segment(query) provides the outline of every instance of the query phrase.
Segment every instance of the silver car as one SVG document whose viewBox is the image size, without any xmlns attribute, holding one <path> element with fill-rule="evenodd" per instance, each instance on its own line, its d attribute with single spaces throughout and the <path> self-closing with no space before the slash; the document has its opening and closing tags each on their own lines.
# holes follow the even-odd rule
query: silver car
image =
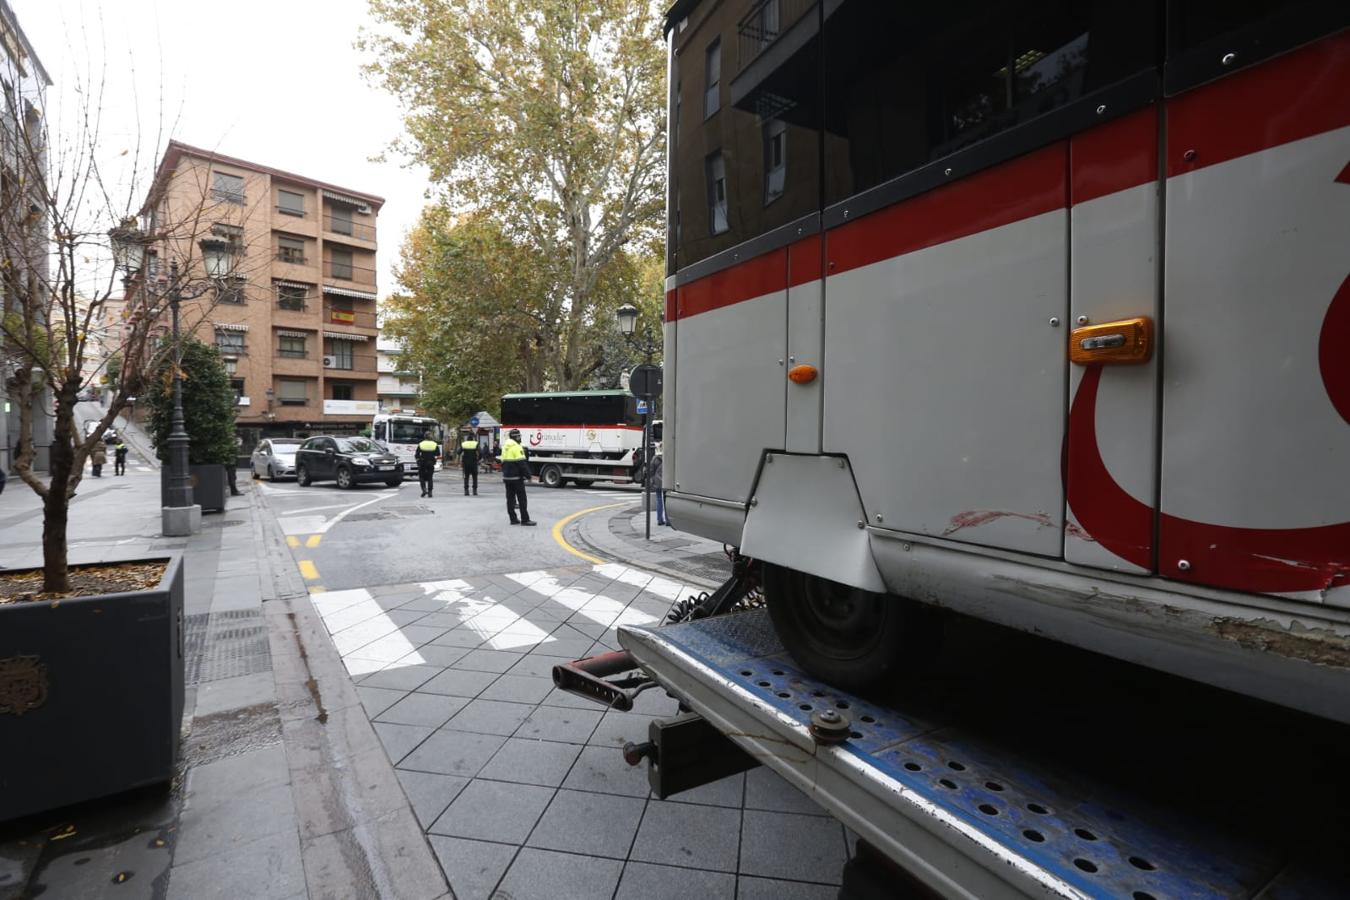
<svg viewBox="0 0 1350 900">
<path fill-rule="evenodd" d="M 253 478 L 265 477 L 273 481 L 282 477 L 294 477 L 296 473 L 295 466 L 295 454 L 302 441 L 301 439 L 281 438 L 263 439 L 255 449 L 251 457 L 251 467 Z"/>
</svg>

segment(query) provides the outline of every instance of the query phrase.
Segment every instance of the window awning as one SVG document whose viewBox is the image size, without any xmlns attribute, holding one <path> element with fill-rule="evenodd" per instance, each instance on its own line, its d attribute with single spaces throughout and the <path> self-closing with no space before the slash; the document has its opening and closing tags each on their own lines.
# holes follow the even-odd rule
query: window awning
<svg viewBox="0 0 1350 900">
<path fill-rule="evenodd" d="M 373 292 L 368 292 L 349 289 L 332 287 L 325 285 L 323 289 L 324 293 L 370 300 L 377 300 L 377 295 Z"/>
<path fill-rule="evenodd" d="M 233 331 L 246 332 L 249 330 L 249 326 L 245 324 L 225 323 L 213 323 L 214 329 L 222 331 Z"/>
<path fill-rule="evenodd" d="M 363 335 L 330 332 L 324 331 L 324 337 L 334 340 L 341 340 L 357 342 L 364 342 L 368 341 L 368 337 Z"/>
<path fill-rule="evenodd" d="M 339 193 L 331 191 L 325 189 L 321 191 L 323 197 L 335 201 L 347 204 L 355 207 L 364 214 L 369 214 L 371 210 L 369 204 L 365 201 Z"/>
<path fill-rule="evenodd" d="M 280 286 L 304 289 L 307 291 L 314 289 L 315 285 L 280 279 L 273 279 L 274 286 Z"/>
<path fill-rule="evenodd" d="M 310 332 L 286 330 L 277 329 L 276 334 L 281 337 L 302 338 L 308 338 L 314 335 Z"/>
</svg>

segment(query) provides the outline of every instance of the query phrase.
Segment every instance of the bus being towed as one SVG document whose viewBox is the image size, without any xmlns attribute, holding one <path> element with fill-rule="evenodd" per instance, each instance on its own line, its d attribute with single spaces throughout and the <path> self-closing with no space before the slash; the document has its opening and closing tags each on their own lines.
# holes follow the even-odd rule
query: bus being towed
<svg viewBox="0 0 1350 900">
<path fill-rule="evenodd" d="M 732 545 L 760 563 L 769 612 L 782 642 L 804 668 L 839 688 L 860 688 L 891 678 L 907 649 L 929 641 L 933 607 L 951 609 L 1348 723 L 1350 718 L 1350 7 L 1328 2 L 1038 2 L 913 4 L 682 1 L 670 9 L 669 274 L 666 285 L 665 476 L 668 515 L 679 528 Z"/>
</svg>

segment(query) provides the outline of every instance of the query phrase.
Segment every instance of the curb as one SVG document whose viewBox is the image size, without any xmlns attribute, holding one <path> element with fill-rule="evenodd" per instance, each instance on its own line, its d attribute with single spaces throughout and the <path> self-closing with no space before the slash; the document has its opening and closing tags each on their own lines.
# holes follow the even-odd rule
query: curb
<svg viewBox="0 0 1350 900">
<path fill-rule="evenodd" d="M 608 561 L 656 573 L 681 583 L 713 590 L 720 587 L 720 583 L 653 562 L 628 559 L 618 556 L 611 548 L 598 546 L 595 542 L 587 539 L 581 526 L 580 520 L 575 520 L 567 526 L 569 540 L 574 540 L 577 545 Z M 613 518 L 619 513 L 612 513 L 607 520 Z"/>
</svg>

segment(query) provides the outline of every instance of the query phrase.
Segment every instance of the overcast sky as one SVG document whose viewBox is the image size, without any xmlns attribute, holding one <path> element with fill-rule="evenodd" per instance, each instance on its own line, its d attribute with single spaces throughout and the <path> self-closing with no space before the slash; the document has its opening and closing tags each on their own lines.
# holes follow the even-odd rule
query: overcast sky
<svg viewBox="0 0 1350 900">
<path fill-rule="evenodd" d="M 386 198 L 379 218 L 378 287 L 381 298 L 394 291 L 392 272 L 402 240 L 424 204 L 425 171 L 408 169 L 392 154 L 389 162 L 372 162 L 402 130 L 397 103 L 390 95 L 367 84 L 359 71 L 363 56 L 352 46 L 362 25 L 369 23 L 366 0 L 231 0 L 215 4 L 197 0 L 9 0 L 20 24 L 55 83 L 48 100 L 50 121 L 61 121 L 80 105 L 73 89 L 106 62 L 103 143 L 129 145 L 138 131 L 151 142 L 162 118 L 179 141 Z M 110 153 L 101 156 L 124 163 L 130 158 Z"/>
</svg>

